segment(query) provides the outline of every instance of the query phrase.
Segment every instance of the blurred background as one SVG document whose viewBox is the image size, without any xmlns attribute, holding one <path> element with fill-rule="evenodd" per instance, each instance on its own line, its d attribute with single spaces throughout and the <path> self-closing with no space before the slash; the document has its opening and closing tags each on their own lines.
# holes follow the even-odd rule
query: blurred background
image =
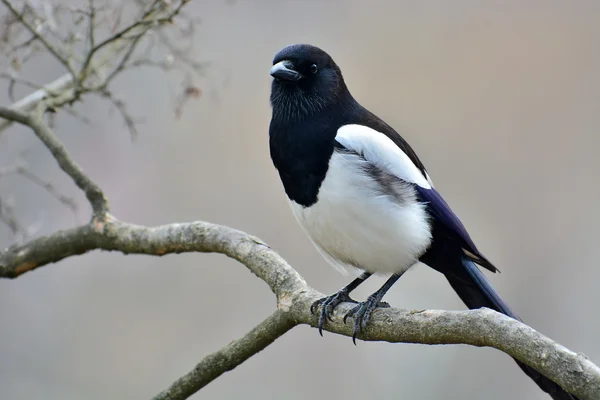
<svg viewBox="0 0 600 400">
<path fill-rule="evenodd" d="M 178 120 L 172 109 L 178 90 L 160 70 L 141 70 L 124 75 L 114 86 L 134 116 L 143 118 L 133 141 L 117 112 L 99 98 L 87 98 L 77 109 L 91 120 L 90 126 L 61 113 L 55 129 L 74 157 L 105 190 L 116 218 L 144 225 L 205 220 L 235 227 L 261 237 L 290 262 L 314 288 L 328 294 L 350 281 L 323 261 L 295 222 L 268 153 L 270 66 L 273 55 L 285 45 L 300 42 L 315 44 L 328 51 L 341 66 L 350 90 L 361 103 L 395 127 L 419 153 L 439 191 L 462 219 L 481 250 L 503 271 L 489 279 L 528 324 L 569 348 L 600 363 L 599 272 L 597 261 L 600 190 L 599 170 L 600 124 L 600 1 L 358 1 L 209 0 L 193 2 L 185 9 L 201 20 L 194 34 L 194 55 L 209 63 L 199 85 L 203 96 L 188 105 Z M 246 333 L 276 308 L 275 299 L 267 286 L 241 265 L 220 255 L 188 254 L 159 258 L 94 252 L 36 270 L 12 281 L 0 279 L 0 399 L 148 399 L 193 367 L 204 356 Z M 357 347 L 347 338 L 299 326 L 231 372 L 226 373 L 193 397 L 199 399 L 405 398 L 410 399 L 549 399 L 500 351 L 463 346 L 433 346 L 359 342 Z M 76 198 L 80 207 L 76 217 L 42 189 L 17 177 L 0 178 L 0 194 L 14 200 L 16 217 L 39 235 L 85 222 L 90 214 L 85 199 L 59 170 L 55 161 L 27 129 L 13 127 L 0 135 L 0 168 L 21 158 L 62 192 Z M 385 298 L 395 307 L 453 309 L 465 308 L 441 275 L 420 264 L 398 282 Z M 64 73 L 57 64 L 29 64 L 28 75 L 39 82 L 50 82 Z M 363 299 L 383 283 L 378 277 L 360 287 L 355 297 Z M 0 226 L 0 249 L 18 241 L 5 226 Z M 0 91 L 0 105 L 11 104 L 5 90 Z"/>
</svg>

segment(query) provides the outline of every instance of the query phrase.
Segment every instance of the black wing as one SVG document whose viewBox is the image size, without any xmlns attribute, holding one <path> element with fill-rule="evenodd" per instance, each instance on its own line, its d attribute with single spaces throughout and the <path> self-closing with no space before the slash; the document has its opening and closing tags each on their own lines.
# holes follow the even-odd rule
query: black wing
<svg viewBox="0 0 600 400">
<path fill-rule="evenodd" d="M 440 224 L 443 232 L 449 233 L 450 239 L 456 241 L 462 248 L 465 255 L 470 259 L 485 268 L 493 272 L 498 272 L 497 268 L 492 265 L 479 251 L 460 220 L 441 196 L 435 189 L 424 189 L 415 184 L 415 188 L 419 194 L 423 202 L 427 204 L 428 211 L 434 219 L 434 224 Z"/>
<path fill-rule="evenodd" d="M 485 268 L 493 272 L 498 271 L 478 250 L 463 224 L 439 193 L 434 189 L 426 189 L 415 185 L 416 188 L 423 202 L 427 203 L 429 213 L 435 219 L 434 223 L 439 224 L 443 231 L 462 248 L 465 256 Z M 429 178 L 424 165 L 410 146 L 395 130 L 378 117 L 361 106 L 360 119 L 356 122 L 376 130 L 384 134 L 388 137 L 406 154 L 421 172 L 426 179 Z"/>
</svg>

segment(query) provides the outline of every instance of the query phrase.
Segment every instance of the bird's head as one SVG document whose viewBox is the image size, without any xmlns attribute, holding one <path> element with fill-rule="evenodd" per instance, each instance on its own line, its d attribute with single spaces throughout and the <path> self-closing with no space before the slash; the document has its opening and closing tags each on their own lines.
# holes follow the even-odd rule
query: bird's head
<svg viewBox="0 0 600 400">
<path fill-rule="evenodd" d="M 284 48 L 275 55 L 270 73 L 273 78 L 271 97 L 271 103 L 273 107 L 274 115 L 296 119 L 309 116 L 345 98 L 350 96 L 339 68 L 330 56 L 324 51 L 314 46 L 306 44 L 296 44 Z"/>
</svg>

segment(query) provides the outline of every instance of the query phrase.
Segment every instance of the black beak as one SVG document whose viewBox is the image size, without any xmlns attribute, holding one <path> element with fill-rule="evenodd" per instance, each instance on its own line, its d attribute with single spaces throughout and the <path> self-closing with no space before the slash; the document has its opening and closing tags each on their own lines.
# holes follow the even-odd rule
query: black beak
<svg viewBox="0 0 600 400">
<path fill-rule="evenodd" d="M 293 65 L 291 61 L 285 60 L 277 63 L 272 67 L 270 71 L 270 75 L 276 79 L 286 81 L 297 81 L 301 79 L 303 75 L 293 69 Z"/>
</svg>

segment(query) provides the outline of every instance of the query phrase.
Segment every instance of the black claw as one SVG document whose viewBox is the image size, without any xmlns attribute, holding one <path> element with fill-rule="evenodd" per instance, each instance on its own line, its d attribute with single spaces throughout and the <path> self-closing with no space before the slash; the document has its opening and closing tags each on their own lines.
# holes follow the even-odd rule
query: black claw
<svg viewBox="0 0 600 400">
<path fill-rule="evenodd" d="M 327 321 L 328 319 L 330 322 L 334 322 L 331 316 L 331 314 L 333 311 L 332 307 L 326 314 Z"/>
<path fill-rule="evenodd" d="M 319 316 L 318 323 L 318 331 L 321 337 L 323 337 L 323 333 L 322 330 L 324 323 L 323 318 L 323 314 L 322 312 Z"/>
<path fill-rule="evenodd" d="M 377 308 L 390 308 L 389 304 L 385 302 L 378 302 L 376 296 L 370 296 L 366 301 L 359 303 L 344 316 L 343 320 L 344 324 L 348 318 L 354 317 L 354 326 L 352 339 L 354 344 L 356 345 L 356 339 L 358 334 L 365 329 L 373 311 Z"/>
<path fill-rule="evenodd" d="M 346 320 L 351 317 L 353 317 L 358 309 L 361 303 L 360 304 L 351 309 L 348 313 L 346 313 L 343 319 L 343 323 L 346 324 Z"/>
<path fill-rule="evenodd" d="M 334 294 L 320 299 L 316 301 L 312 304 L 310 308 L 311 314 L 315 314 L 319 307 L 321 308 L 319 315 L 317 326 L 319 331 L 319 335 L 323 336 L 322 330 L 324 325 L 326 324 L 327 320 L 333 322 L 332 315 L 335 308 L 339 303 L 345 302 L 358 303 L 349 297 L 348 293 L 344 290 L 340 290 L 340 291 Z"/>
</svg>

